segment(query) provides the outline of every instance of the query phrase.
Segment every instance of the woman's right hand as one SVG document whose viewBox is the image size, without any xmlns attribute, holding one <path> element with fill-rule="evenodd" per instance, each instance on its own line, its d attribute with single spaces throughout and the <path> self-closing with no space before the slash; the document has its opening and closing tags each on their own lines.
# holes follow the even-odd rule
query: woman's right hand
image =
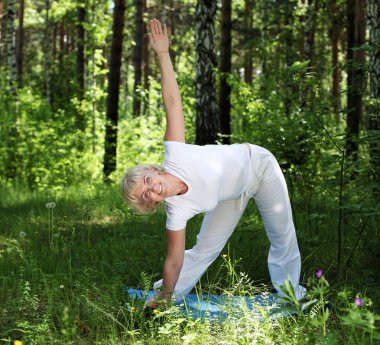
<svg viewBox="0 0 380 345">
<path fill-rule="evenodd" d="M 152 47 L 157 54 L 165 53 L 169 52 L 169 41 L 168 37 L 166 24 L 164 24 L 162 29 L 162 25 L 159 20 L 155 19 L 151 19 L 153 20 L 150 20 L 150 33 L 148 33 L 150 43 Z"/>
</svg>

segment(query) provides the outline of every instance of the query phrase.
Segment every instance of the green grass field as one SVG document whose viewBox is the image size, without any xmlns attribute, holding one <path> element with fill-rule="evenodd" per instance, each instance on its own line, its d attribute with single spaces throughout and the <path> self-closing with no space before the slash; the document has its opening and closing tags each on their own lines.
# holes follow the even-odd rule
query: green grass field
<svg viewBox="0 0 380 345">
<path fill-rule="evenodd" d="M 93 186 L 85 186 L 53 192 L 28 192 L 21 189 L 3 190 L 0 213 L 0 343 L 8 344 L 19 338 L 26 344 L 375 344 L 380 342 L 379 322 L 378 259 L 369 256 L 371 248 L 357 244 L 355 250 L 346 248 L 345 273 L 336 273 L 336 243 L 327 235 L 335 224 L 331 215 L 326 214 L 320 227 L 299 231 L 298 237 L 303 260 L 302 282 L 309 290 L 307 301 L 316 300 L 302 312 L 292 317 L 273 320 L 267 317 L 258 318 L 247 310 L 242 317 L 219 323 L 189 319 L 178 315 L 175 307 L 147 319 L 141 311 L 142 303 L 131 306 L 123 286 L 147 289 L 160 277 L 165 255 L 165 216 L 163 212 L 147 217 L 134 216 L 122 202 L 117 188 Z M 221 256 L 213 264 L 204 276 L 198 290 L 219 293 L 252 294 L 270 289 L 266 260 L 269 245 L 260 219 L 252 203 Z M 305 229 L 310 221 L 301 203 L 294 200 L 297 229 Z M 187 248 L 194 244 L 202 218 L 197 216 L 187 227 Z M 324 267 L 325 274 L 319 281 L 313 273 L 317 267 Z M 333 308 L 331 312 L 323 306 L 325 297 L 331 301 Z M 355 297 L 360 297 L 363 305 L 355 305 Z M 49 202 L 55 202 L 55 208 L 47 208 Z"/>
</svg>

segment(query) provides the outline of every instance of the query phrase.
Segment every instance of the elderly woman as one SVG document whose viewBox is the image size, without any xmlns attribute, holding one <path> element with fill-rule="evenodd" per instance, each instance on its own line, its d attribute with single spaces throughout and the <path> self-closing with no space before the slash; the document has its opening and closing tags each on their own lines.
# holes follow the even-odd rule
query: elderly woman
<svg viewBox="0 0 380 345">
<path fill-rule="evenodd" d="M 122 193 L 127 202 L 139 213 L 151 213 L 164 201 L 167 217 L 167 254 L 163 269 L 163 279 L 155 283 L 154 288 L 161 288 L 154 298 L 147 303 L 153 308 L 159 300 L 170 300 L 173 294 L 178 301 L 188 294 L 211 263 L 215 260 L 234 230 L 245 209 L 250 198 L 254 199 L 263 219 L 266 231 L 271 243 L 268 259 L 269 271 L 273 285 L 280 293 L 280 286 L 289 278 L 299 299 L 303 297 L 305 290 L 299 284 L 301 262 L 285 179 L 275 158 L 267 149 L 251 144 L 216 145 L 201 146 L 185 144 L 185 126 L 180 94 L 169 54 L 169 43 L 166 25 L 162 25 L 156 18 L 150 21 L 149 41 L 157 55 L 162 75 L 162 92 L 166 113 L 167 124 L 164 139 L 165 154 L 163 165 L 141 165 L 130 169 L 121 181 Z M 185 251 L 185 231 L 187 221 L 195 215 L 206 212 L 195 247 Z"/>
</svg>

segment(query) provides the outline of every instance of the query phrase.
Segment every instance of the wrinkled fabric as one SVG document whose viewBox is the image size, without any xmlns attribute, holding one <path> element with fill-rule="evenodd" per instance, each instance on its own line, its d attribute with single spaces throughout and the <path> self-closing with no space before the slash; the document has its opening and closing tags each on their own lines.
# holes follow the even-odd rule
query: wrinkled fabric
<svg viewBox="0 0 380 345">
<path fill-rule="evenodd" d="M 251 160 L 252 178 L 242 197 L 235 200 L 228 200 L 220 202 L 214 210 L 206 212 L 195 246 L 191 249 L 185 251 L 184 262 L 174 292 L 176 300 L 180 300 L 189 293 L 209 266 L 218 256 L 233 232 L 245 209 L 250 198 L 254 199 L 263 221 L 267 235 L 271 243 L 268 256 L 268 267 L 272 282 L 277 291 L 281 294 L 280 287 L 286 280 L 290 280 L 295 291 L 297 299 L 304 297 L 306 290 L 299 284 L 301 265 L 301 259 L 294 226 L 291 207 L 285 180 L 280 167 L 274 156 L 267 149 L 254 145 L 250 145 L 251 151 Z M 162 286 L 162 279 L 154 284 L 155 290 Z"/>
</svg>

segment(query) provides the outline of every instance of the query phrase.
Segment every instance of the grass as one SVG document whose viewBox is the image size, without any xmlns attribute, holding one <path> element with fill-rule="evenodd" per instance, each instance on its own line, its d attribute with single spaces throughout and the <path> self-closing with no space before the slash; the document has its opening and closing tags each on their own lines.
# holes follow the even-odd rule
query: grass
<svg viewBox="0 0 380 345">
<path fill-rule="evenodd" d="M 366 267 L 374 258 L 368 255 L 373 247 L 362 248 L 358 245 L 347 271 L 343 274 L 334 273 L 335 243 L 327 236 L 330 225 L 308 231 L 299 231 L 299 242 L 303 259 L 303 282 L 309 290 L 308 300 L 316 300 L 296 316 L 272 320 L 264 314 L 261 319 L 247 310 L 241 317 L 218 323 L 189 319 L 179 315 L 175 307 L 149 318 L 127 306 L 134 302 L 140 311 L 143 303 L 130 301 L 123 289 L 125 285 L 146 290 L 160 277 L 165 254 L 165 215 L 161 212 L 149 217 L 134 216 L 121 201 L 116 188 L 100 186 L 82 186 L 58 192 L 34 193 L 21 189 L 3 190 L 0 213 L 0 343 L 9 344 L 11 340 L 22 339 L 25 344 L 316 344 L 374 344 L 379 341 L 378 293 L 377 288 L 376 267 Z M 266 264 L 268 242 L 253 204 L 251 204 L 223 253 L 208 270 L 197 289 L 208 292 L 242 294 L 251 294 L 270 289 Z M 194 245 L 202 218 L 197 216 L 187 227 L 187 247 Z M 297 227 L 302 229 L 309 219 L 295 201 L 297 216 Z M 320 266 L 325 268 L 325 276 L 317 280 L 313 271 Z M 348 257 L 356 240 L 346 239 Z M 326 308 L 324 301 L 326 297 L 333 303 L 333 313 Z M 360 308 L 353 302 L 358 293 L 364 303 Z M 55 201 L 55 208 L 46 208 L 46 203 Z M 320 243 L 314 238 L 323 238 L 327 240 Z"/>
</svg>

